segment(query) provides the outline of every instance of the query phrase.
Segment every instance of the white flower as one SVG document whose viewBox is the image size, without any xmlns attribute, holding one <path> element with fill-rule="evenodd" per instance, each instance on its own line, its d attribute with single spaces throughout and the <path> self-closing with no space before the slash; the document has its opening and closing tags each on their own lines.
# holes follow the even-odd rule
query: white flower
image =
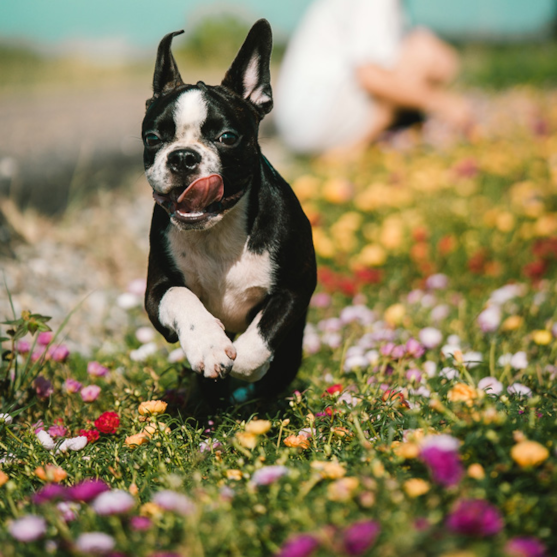
<svg viewBox="0 0 557 557">
<path fill-rule="evenodd" d="M 347 324 L 356 321 L 363 325 L 368 325 L 374 322 L 376 316 L 375 316 L 374 312 L 367 307 L 363 305 L 356 305 L 343 308 L 340 314 L 340 320 L 343 324 Z"/>
<path fill-rule="evenodd" d="M 423 365 L 423 368 L 426 373 L 429 377 L 433 377 L 436 375 L 437 371 L 437 365 L 435 362 L 431 361 L 425 361 Z"/>
<path fill-rule="evenodd" d="M 502 305 L 515 297 L 522 295 L 523 289 L 522 285 L 516 284 L 508 284 L 492 292 L 489 301 L 493 304 Z"/>
<path fill-rule="evenodd" d="M 115 540 L 108 534 L 101 532 L 89 532 L 87 533 L 83 533 L 79 535 L 76 541 L 76 546 L 79 551 L 83 553 L 103 554 L 112 550 L 115 546 Z"/>
<path fill-rule="evenodd" d="M 438 322 L 442 321 L 447 318 L 450 312 L 450 307 L 446 304 L 441 304 L 434 307 L 431 312 L 431 318 L 434 322 Z"/>
<path fill-rule="evenodd" d="M 187 496 L 170 490 L 163 490 L 156 493 L 153 498 L 152 501 L 160 507 L 166 510 L 173 511 L 183 515 L 191 514 L 195 509 L 195 505 Z"/>
<path fill-rule="evenodd" d="M 507 392 L 512 395 L 515 394 L 519 396 L 523 396 L 529 398 L 532 396 L 532 392 L 530 388 L 520 383 L 514 383 L 507 388 Z"/>
<path fill-rule="evenodd" d="M 325 344 L 331 348 L 336 349 L 334 348 L 339 348 L 342 343 L 342 338 L 340 334 L 336 333 L 327 333 L 323 335 L 322 340 L 324 344 Z"/>
<path fill-rule="evenodd" d="M 460 445 L 460 441 L 456 438 L 447 434 L 440 434 L 438 435 L 431 435 L 427 436 L 421 441 L 420 445 L 422 449 L 430 448 L 434 447 L 440 450 L 445 451 L 457 451 Z"/>
<path fill-rule="evenodd" d="M 452 380 L 459 377 L 460 375 L 459 371 L 453 368 L 449 367 L 445 367 L 440 371 L 439 376 L 445 378 L 449 380 Z"/>
<path fill-rule="evenodd" d="M 153 328 L 148 326 L 142 326 L 137 329 L 135 333 L 136 338 L 140 343 L 145 344 L 150 342 L 154 340 L 155 336 L 155 332 Z"/>
<path fill-rule="evenodd" d="M 55 443 L 51 436 L 44 430 L 40 430 L 36 435 L 38 440 L 44 448 L 48 450 L 52 450 L 54 449 L 56 444 Z"/>
<path fill-rule="evenodd" d="M 130 359 L 134 361 L 145 361 L 149 357 L 156 353 L 158 349 L 156 344 L 153 342 L 148 342 L 150 343 L 144 344 L 137 349 L 130 352 Z"/>
<path fill-rule="evenodd" d="M 7 413 L 0 413 L 0 423 L 4 423 L 6 425 L 10 425 L 13 423 L 13 419 L 11 415 Z"/>
<path fill-rule="evenodd" d="M 501 320 L 501 311 L 499 307 L 495 305 L 493 305 L 482 311 L 479 315 L 477 319 L 478 324 L 483 332 L 491 332 L 495 331 L 499 327 Z"/>
<path fill-rule="evenodd" d="M 441 273 L 437 273 L 428 277 L 425 284 L 428 289 L 447 289 L 449 280 L 446 275 Z"/>
<path fill-rule="evenodd" d="M 420 396 L 425 398 L 429 398 L 431 396 L 431 392 L 428 388 L 424 386 L 421 386 L 416 389 L 411 388 L 409 389 L 409 393 L 415 396 Z"/>
<path fill-rule="evenodd" d="M 357 405 L 360 401 L 361 400 L 356 397 L 354 397 L 350 392 L 346 391 L 344 391 L 338 398 L 338 403 L 344 402 L 348 405 L 353 407 L 353 406 Z"/>
<path fill-rule="evenodd" d="M 185 354 L 182 349 L 180 347 L 173 350 L 169 353 L 168 358 L 167 358 L 169 363 L 174 363 L 183 361 L 185 358 Z"/>
<path fill-rule="evenodd" d="M 137 296 L 142 297 L 145 295 L 146 287 L 146 280 L 143 278 L 133 279 L 128 285 L 127 288 L 127 292 L 134 294 Z"/>
<path fill-rule="evenodd" d="M 442 343 L 443 337 L 442 333 L 439 330 L 432 327 L 427 327 L 419 331 L 419 339 L 422 345 L 429 349 L 435 348 Z"/>
<path fill-rule="evenodd" d="M 77 451 L 81 450 L 86 446 L 88 441 L 86 436 L 80 436 L 64 440 L 56 452 L 61 452 L 65 453 L 69 450 L 73 451 Z"/>
<path fill-rule="evenodd" d="M 374 349 L 375 350 L 370 350 L 365 353 L 365 357 L 366 357 L 370 365 L 375 365 L 379 362 L 380 356 L 379 352 L 378 351 Z"/>
<path fill-rule="evenodd" d="M 421 306 L 425 308 L 429 308 L 433 307 L 436 303 L 437 302 L 436 298 L 433 294 L 429 293 L 423 296 L 421 300 Z"/>
<path fill-rule="evenodd" d="M 126 491 L 117 489 L 117 490 L 106 491 L 97 496 L 91 505 L 97 514 L 104 516 L 109 515 L 125 513 L 132 509 L 135 504 L 135 500 L 131 494 Z"/>
<path fill-rule="evenodd" d="M 11 535 L 17 540 L 21 542 L 32 542 L 42 537 L 46 533 L 47 527 L 46 520 L 42 517 L 34 515 L 27 515 L 14 521 L 9 525 L 8 529 Z"/>
<path fill-rule="evenodd" d="M 344 364 L 344 370 L 347 372 L 359 368 L 363 369 L 367 369 L 369 365 L 369 360 L 363 355 L 353 355 L 346 358 Z"/>
<path fill-rule="evenodd" d="M 459 351 L 460 353 L 461 349 L 460 345 L 448 343 L 441 348 L 441 352 L 445 357 L 454 356 L 455 352 Z"/>
<path fill-rule="evenodd" d="M 527 368 L 528 364 L 526 352 L 520 351 L 513 355 L 510 361 L 510 365 L 515 369 L 519 369 L 519 370 Z"/>
<path fill-rule="evenodd" d="M 140 306 L 142 299 L 135 294 L 127 292 L 122 294 L 117 298 L 116 302 L 119 307 L 123 309 L 128 310 Z"/>
<path fill-rule="evenodd" d="M 510 353 L 505 353 L 498 358 L 498 364 L 503 367 L 504 367 L 511 364 L 511 362 L 513 355 Z"/>
<path fill-rule="evenodd" d="M 321 346 L 321 342 L 318 334 L 314 330 L 308 330 L 306 326 L 306 328 L 303 339 L 303 348 L 306 353 L 310 354 L 314 354 L 318 352 Z"/>
<path fill-rule="evenodd" d="M 467 368 L 472 368 L 476 366 L 483 361 L 483 357 L 481 352 L 470 351 L 463 354 L 463 361 L 467 366 Z"/>
<path fill-rule="evenodd" d="M 479 388 L 485 391 L 489 394 L 493 394 L 498 395 L 503 391 L 503 384 L 494 377 L 489 376 L 481 379 L 478 383 L 478 388 Z"/>
</svg>

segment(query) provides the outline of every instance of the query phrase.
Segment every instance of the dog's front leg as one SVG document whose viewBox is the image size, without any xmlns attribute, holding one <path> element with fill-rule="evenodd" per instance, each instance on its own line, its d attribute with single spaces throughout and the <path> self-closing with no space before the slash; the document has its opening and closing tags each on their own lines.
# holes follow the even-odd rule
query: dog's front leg
<svg viewBox="0 0 557 557">
<path fill-rule="evenodd" d="M 158 318 L 161 324 L 168 329 L 175 332 L 192 369 L 208 378 L 216 379 L 229 373 L 236 357 L 236 349 L 225 333 L 222 325 L 219 320 L 209 313 L 195 294 L 185 287 L 170 287 L 160 301 Z"/>
</svg>

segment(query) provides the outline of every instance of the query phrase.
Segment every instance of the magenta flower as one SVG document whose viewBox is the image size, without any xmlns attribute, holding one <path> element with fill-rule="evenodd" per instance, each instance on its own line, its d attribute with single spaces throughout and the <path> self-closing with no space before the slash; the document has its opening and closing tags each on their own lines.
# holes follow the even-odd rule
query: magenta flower
<svg viewBox="0 0 557 557">
<path fill-rule="evenodd" d="M 38 505 L 55 500 L 65 500 L 67 496 L 67 488 L 58 484 L 48 484 L 43 487 L 37 492 L 32 496 L 33 503 Z"/>
<path fill-rule="evenodd" d="M 269 466 L 265 466 L 255 471 L 252 477 L 252 483 L 258 486 L 267 485 L 273 483 L 283 476 L 288 474 L 289 470 L 286 466 L 280 465 L 273 465 Z"/>
<path fill-rule="evenodd" d="M 458 452 L 450 450 L 444 450 L 441 448 L 433 446 L 421 449 L 420 456 L 421 460 L 425 463 L 432 477 L 433 481 L 446 487 L 452 486 L 459 483 L 464 473 L 464 469 L 461 463 Z"/>
<path fill-rule="evenodd" d="M 69 394 L 73 394 L 79 391 L 82 387 L 82 383 L 74 379 L 70 378 L 64 382 L 63 389 Z"/>
<path fill-rule="evenodd" d="M 56 362 L 64 362 L 68 357 L 70 353 L 69 349 L 66 345 L 60 344 L 62 345 L 50 346 L 47 353 L 50 358 Z"/>
<path fill-rule="evenodd" d="M 308 557 L 314 553 L 318 546 L 317 540 L 312 536 L 308 534 L 302 534 L 292 538 L 284 543 L 280 550 L 274 557 Z"/>
<path fill-rule="evenodd" d="M 88 502 L 94 499 L 103 492 L 109 491 L 109 486 L 104 481 L 96 479 L 89 479 L 68 488 L 68 498 L 74 501 L 79 501 Z"/>
<path fill-rule="evenodd" d="M 8 529 L 11 535 L 18 541 L 26 543 L 34 541 L 42 537 L 46 533 L 47 527 L 45 519 L 39 516 L 33 515 L 27 515 L 14 521 L 9 525 Z"/>
<path fill-rule="evenodd" d="M 407 342 L 405 347 L 406 349 L 406 354 L 410 357 L 415 358 L 419 358 L 423 356 L 425 352 L 424 348 L 420 342 L 413 338 L 410 338 Z"/>
<path fill-rule="evenodd" d="M 504 548 L 505 554 L 511 557 L 546 557 L 547 554 L 545 546 L 537 539 L 533 537 L 516 537 L 508 541 Z"/>
<path fill-rule="evenodd" d="M 61 437 L 65 437 L 67 433 L 67 428 L 61 425 L 52 425 L 48 430 L 49 435 L 54 438 Z"/>
<path fill-rule="evenodd" d="M 449 515 L 446 522 L 447 527 L 455 533 L 472 536 L 484 537 L 497 534 L 503 527 L 503 521 L 498 509 L 487 501 L 482 499 L 464 499 L 459 501 L 455 509 Z"/>
<path fill-rule="evenodd" d="M 42 346 L 47 346 L 52 342 L 53 336 L 53 332 L 50 331 L 46 332 L 40 332 L 37 338 L 37 343 Z"/>
<path fill-rule="evenodd" d="M 102 365 L 96 361 L 90 361 L 87 366 L 87 373 L 93 376 L 100 377 L 104 377 L 109 373 L 109 369 Z"/>
<path fill-rule="evenodd" d="M 140 516 L 135 516 L 130 518 L 130 525 L 133 530 L 138 531 L 144 531 L 149 529 L 152 525 L 152 521 L 148 517 Z"/>
<path fill-rule="evenodd" d="M 97 496 L 91 505 L 94 511 L 99 515 L 106 516 L 125 513 L 131 510 L 135 505 L 135 500 L 133 496 L 125 490 L 116 490 L 106 491 Z"/>
<path fill-rule="evenodd" d="M 90 385 L 81 389 L 80 393 L 82 398 L 84 402 L 91 402 L 95 401 L 98 397 L 101 391 L 100 387 L 96 385 Z"/>
<path fill-rule="evenodd" d="M 42 399 L 46 399 L 52 395 L 54 391 L 52 384 L 49 380 L 42 376 L 38 376 L 33 383 L 36 391 L 37 396 Z"/>
<path fill-rule="evenodd" d="M 345 552 L 349 555 L 362 555 L 373 545 L 380 531 L 380 527 L 379 524 L 371 520 L 358 522 L 345 529 L 343 536 L 343 543 Z"/>
</svg>

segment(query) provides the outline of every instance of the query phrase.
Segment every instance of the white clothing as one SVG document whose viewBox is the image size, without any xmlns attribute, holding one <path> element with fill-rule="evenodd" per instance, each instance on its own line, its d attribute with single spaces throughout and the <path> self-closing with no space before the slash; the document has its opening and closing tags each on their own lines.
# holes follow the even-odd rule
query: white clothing
<svg viewBox="0 0 557 557">
<path fill-rule="evenodd" d="M 361 66 L 372 63 L 388 68 L 392 67 L 397 59 L 403 35 L 403 15 L 397 0 L 317 0 L 309 8 L 288 46 L 281 68 L 275 92 L 275 109 L 274 114 L 277 127 L 286 143 L 293 149 L 300 152 L 318 152 L 337 146 L 363 139 L 372 126 L 374 102 L 371 96 L 357 82 L 356 69 Z"/>
</svg>

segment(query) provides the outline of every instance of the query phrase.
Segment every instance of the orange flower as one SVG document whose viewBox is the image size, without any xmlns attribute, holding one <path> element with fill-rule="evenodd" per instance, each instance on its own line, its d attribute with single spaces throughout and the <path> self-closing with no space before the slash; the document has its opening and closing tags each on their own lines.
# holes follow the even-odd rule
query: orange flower
<svg viewBox="0 0 557 557">
<path fill-rule="evenodd" d="M 343 465 L 333 461 L 312 461 L 311 464 L 311 468 L 317 471 L 322 478 L 327 479 L 338 479 L 344 477 L 346 473 L 346 470 Z"/>
<path fill-rule="evenodd" d="M 248 433 L 259 435 L 267 433 L 271 427 L 271 422 L 267 420 L 259 420 L 255 419 L 245 425 L 245 431 Z"/>
<path fill-rule="evenodd" d="M 225 476 L 226 474 L 227 479 L 238 481 L 242 479 L 243 475 L 242 471 L 240 470 L 234 469 L 230 469 L 225 471 Z"/>
<path fill-rule="evenodd" d="M 35 473 L 41 480 L 56 483 L 60 482 L 67 478 L 67 472 L 61 468 L 50 464 L 48 464 L 44 467 L 36 467 Z"/>
<path fill-rule="evenodd" d="M 138 410 L 139 414 L 143 416 L 146 415 L 155 415 L 164 413 L 167 407 L 167 403 L 163 401 L 159 400 L 152 400 L 143 402 L 139 405 Z"/>
<path fill-rule="evenodd" d="M 416 478 L 412 478 L 404 482 L 403 487 L 408 496 L 413 498 L 418 497 L 428 492 L 430 488 L 430 486 L 428 482 L 422 479 Z"/>
<path fill-rule="evenodd" d="M 283 442 L 286 446 L 295 448 L 306 449 L 310 448 L 310 442 L 305 435 L 292 435 L 285 438 Z"/>
<path fill-rule="evenodd" d="M 257 444 L 257 436 L 255 433 L 247 432 L 236 432 L 235 436 L 239 444 L 243 447 L 249 449 L 254 449 Z"/>
<path fill-rule="evenodd" d="M 327 486 L 327 493 L 329 500 L 333 501 L 344 502 L 348 501 L 352 497 L 354 492 L 359 485 L 359 480 L 354 477 L 343 477 L 331 483 Z"/>
<path fill-rule="evenodd" d="M 125 440 L 125 444 L 131 447 L 135 447 L 149 442 L 149 435 L 142 431 L 141 433 L 129 436 Z"/>
<path fill-rule="evenodd" d="M 520 466 L 524 468 L 533 467 L 538 465 L 545 461 L 549 456 L 549 452 L 546 447 L 535 441 L 524 440 L 516 444 L 511 450 L 511 458 Z"/>
<path fill-rule="evenodd" d="M 464 402 L 467 406 L 472 406 L 474 399 L 478 397 L 477 391 L 472 387 L 464 383 L 457 383 L 454 387 L 450 389 L 447 395 L 448 400 L 452 402 Z"/>
<path fill-rule="evenodd" d="M 9 481 L 9 476 L 4 472 L 0 470 L 0 487 L 7 483 L 8 479 Z"/>
</svg>

